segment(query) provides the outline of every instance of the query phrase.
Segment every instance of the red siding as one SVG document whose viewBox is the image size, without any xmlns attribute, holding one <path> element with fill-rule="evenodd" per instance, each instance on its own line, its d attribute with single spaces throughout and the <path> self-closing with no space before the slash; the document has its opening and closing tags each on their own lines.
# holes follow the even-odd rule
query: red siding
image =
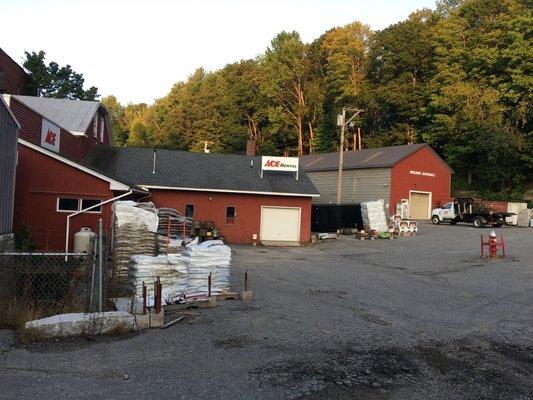
<svg viewBox="0 0 533 400">
<path fill-rule="evenodd" d="M 15 99 L 11 98 L 10 103 L 10 107 L 19 122 L 21 126 L 19 137 L 36 145 L 41 146 L 42 116 L 32 110 L 19 102 Z M 93 124 L 92 121 L 86 132 L 86 136 L 75 136 L 61 128 L 60 149 L 60 154 L 72 159 L 79 160 L 83 159 L 90 150 L 101 143 L 98 138 L 93 138 Z M 107 126 L 105 126 L 104 137 L 104 145 L 109 146 L 109 139 L 107 133 Z M 101 109 L 97 112 L 103 117 L 103 113 Z"/>
<path fill-rule="evenodd" d="M 0 92 L 10 94 L 18 94 L 22 95 L 29 94 L 28 91 L 29 77 L 25 72 L 21 66 L 20 66 L 0 48 L 0 68 L 4 75 L 1 83 Z"/>
<path fill-rule="evenodd" d="M 396 204 L 400 203 L 401 199 L 409 199 L 409 191 L 413 191 L 432 192 L 432 208 L 439 207 L 442 201 L 450 197 L 451 177 L 451 172 L 447 166 L 428 148 L 422 148 L 397 164 L 392 168 L 391 175 L 390 213 L 395 213 L 396 209 Z M 430 172 L 436 176 L 413 175 L 410 171 Z"/>
<path fill-rule="evenodd" d="M 204 192 L 161 190 L 151 190 L 151 199 L 157 207 L 173 207 L 184 214 L 186 203 L 195 205 L 194 218 L 203 221 L 213 221 L 215 225 L 230 243 L 252 243 L 252 235 L 256 233 L 260 240 L 260 231 L 261 206 L 274 206 L 301 207 L 301 216 L 300 239 L 302 243 L 310 242 L 311 198 L 305 197 L 299 197 L 238 194 L 232 193 Z M 234 206 L 236 210 L 236 216 L 234 224 L 226 224 L 226 206 Z"/>
<path fill-rule="evenodd" d="M 57 198 L 61 196 L 79 198 L 85 198 L 105 200 L 113 197 L 113 193 L 109 188 L 109 183 L 87 174 L 77 169 L 22 145 L 18 145 L 19 157 L 17 172 L 17 180 L 15 200 L 14 231 L 26 225 L 31 228 L 34 240 L 38 243 L 40 251 L 64 251 L 66 218 L 69 213 L 60 212 L 56 211 Z M 103 218 L 105 229 L 109 228 L 111 214 L 110 205 L 105 205 L 102 214 L 82 214 L 71 219 L 70 249 L 73 247 L 73 235 L 83 227 L 89 227 L 96 232 L 99 218 Z"/>
</svg>

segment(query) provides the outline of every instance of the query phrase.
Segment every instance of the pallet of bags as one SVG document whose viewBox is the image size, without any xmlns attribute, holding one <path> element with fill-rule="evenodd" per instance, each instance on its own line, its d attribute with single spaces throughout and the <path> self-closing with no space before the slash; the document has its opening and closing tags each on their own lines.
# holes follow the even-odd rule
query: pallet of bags
<svg viewBox="0 0 533 400">
<path fill-rule="evenodd" d="M 362 215 L 363 223 L 365 230 L 371 230 L 379 232 L 388 232 L 388 228 L 384 202 L 383 200 L 373 201 L 365 202 L 361 203 L 361 211 Z"/>
<path fill-rule="evenodd" d="M 128 276 L 129 264 L 132 255 L 142 255 L 155 256 L 157 252 L 156 238 L 156 234 L 158 223 L 158 218 L 155 212 L 155 208 L 152 203 L 138 203 L 131 201 L 119 201 L 113 204 L 114 227 L 113 232 L 113 246 L 114 268 L 113 273 L 117 283 L 126 280 Z"/>
<path fill-rule="evenodd" d="M 172 238 L 165 235 L 157 234 L 157 240 L 158 254 L 181 254 L 183 248 L 182 246 L 184 242 L 181 237 L 176 238 Z"/>
<path fill-rule="evenodd" d="M 188 265 L 188 286 L 186 294 L 190 297 L 193 296 L 206 295 L 208 292 L 208 277 L 211 272 L 212 279 L 211 294 L 218 294 L 225 291 L 229 291 L 230 277 L 231 253 L 231 249 L 219 240 L 211 240 L 196 244 L 191 244 L 185 247 L 182 254 Z"/>
<path fill-rule="evenodd" d="M 188 285 L 188 265 L 181 255 L 176 255 L 164 255 L 154 256 L 136 255 L 131 258 L 129 273 L 129 278 L 136 297 L 142 297 L 142 286 L 143 281 L 147 287 L 147 300 L 149 306 L 153 305 L 154 287 L 154 283 L 159 276 L 162 287 L 162 299 L 164 303 L 170 304 L 183 297 Z"/>
</svg>

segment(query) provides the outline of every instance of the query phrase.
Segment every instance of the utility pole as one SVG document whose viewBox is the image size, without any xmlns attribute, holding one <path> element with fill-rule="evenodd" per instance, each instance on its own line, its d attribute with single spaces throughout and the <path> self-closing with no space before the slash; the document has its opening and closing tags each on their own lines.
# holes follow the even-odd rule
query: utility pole
<svg viewBox="0 0 533 400">
<path fill-rule="evenodd" d="M 343 108 L 342 113 L 338 115 L 337 121 L 337 125 L 341 127 L 341 133 L 339 153 L 339 162 L 337 182 L 337 190 L 336 203 L 341 205 L 342 183 L 343 159 L 345 130 L 346 126 L 362 112 L 365 110 L 361 109 L 347 109 Z M 354 113 L 347 121 L 346 118 L 346 110 Z"/>
</svg>

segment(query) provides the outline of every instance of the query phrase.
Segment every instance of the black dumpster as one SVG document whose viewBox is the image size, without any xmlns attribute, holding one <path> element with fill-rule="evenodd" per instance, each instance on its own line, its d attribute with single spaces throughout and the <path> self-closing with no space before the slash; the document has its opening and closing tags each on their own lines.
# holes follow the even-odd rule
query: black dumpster
<svg viewBox="0 0 533 400">
<path fill-rule="evenodd" d="M 312 205 L 311 228 L 312 232 L 330 233 L 337 232 L 337 230 L 345 228 L 356 228 L 359 230 L 363 229 L 363 224 L 360 203 L 354 204 L 332 205 Z"/>
</svg>

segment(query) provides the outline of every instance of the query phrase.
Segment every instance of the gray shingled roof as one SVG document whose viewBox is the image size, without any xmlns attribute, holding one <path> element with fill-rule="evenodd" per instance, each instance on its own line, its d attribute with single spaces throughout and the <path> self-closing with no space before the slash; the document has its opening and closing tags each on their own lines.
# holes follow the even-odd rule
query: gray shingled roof
<svg viewBox="0 0 533 400">
<path fill-rule="evenodd" d="M 100 105 L 99 101 L 88 101 L 50 98 L 16 95 L 10 96 L 49 120 L 53 122 L 62 128 L 73 133 L 85 133 L 94 116 Z"/>
<path fill-rule="evenodd" d="M 343 159 L 343 167 L 345 170 L 354 169 L 391 167 L 410 155 L 425 147 L 431 150 L 442 162 L 446 167 L 450 168 L 431 148 L 430 146 L 424 143 L 419 144 L 405 145 L 365 149 L 353 151 L 345 151 Z M 306 171 L 319 171 L 338 170 L 339 160 L 339 152 L 334 153 L 314 154 L 300 157 L 301 166 Z"/>
<path fill-rule="evenodd" d="M 130 182 L 139 186 L 156 186 L 160 187 L 203 190 L 251 192 L 277 194 L 287 194 L 309 196 L 315 196 L 320 193 L 300 167 L 299 180 L 295 180 L 295 175 L 288 172 L 279 172 L 265 171 L 262 180 L 260 176 L 261 164 L 261 156 L 252 157 L 243 155 L 212 154 L 198 153 L 170 150 L 157 150 L 156 157 L 156 174 L 152 173 L 154 150 L 145 148 L 112 148 L 100 146 L 91 151 L 83 162 L 115 177 L 119 180 Z"/>
</svg>

